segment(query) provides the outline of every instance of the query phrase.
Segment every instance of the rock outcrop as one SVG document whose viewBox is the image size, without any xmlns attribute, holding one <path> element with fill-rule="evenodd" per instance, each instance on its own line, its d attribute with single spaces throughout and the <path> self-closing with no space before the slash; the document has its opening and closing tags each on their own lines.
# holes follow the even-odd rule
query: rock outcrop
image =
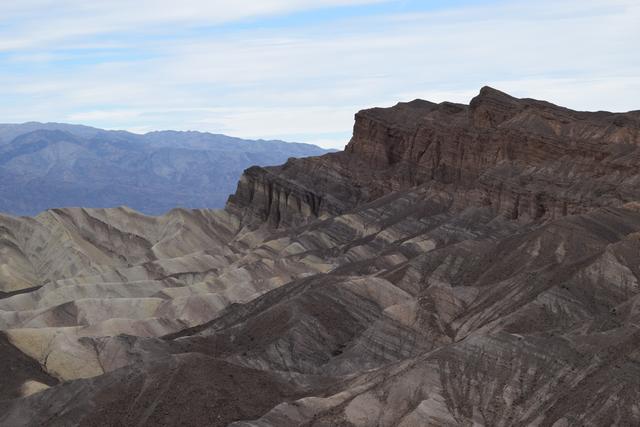
<svg viewBox="0 0 640 427">
<path fill-rule="evenodd" d="M 0 217 L 0 330 L 0 360 L 15 367 L 0 388 L 0 425 L 229 425 L 237 427 L 294 426 L 506 426 L 639 425 L 640 291 L 640 113 L 575 112 L 540 101 L 516 98 L 485 87 L 469 105 L 416 101 L 358 112 L 353 137 L 344 152 L 288 161 L 284 166 L 248 168 L 224 211 L 176 210 L 162 217 L 147 217 L 129 209 L 66 209 L 49 211 L 33 218 Z"/>
<path fill-rule="evenodd" d="M 486 86 L 468 105 L 446 103 L 436 104 L 420 100 L 398 104 L 394 107 L 363 110 L 356 114 L 353 137 L 343 152 L 324 157 L 291 161 L 282 167 L 252 168 L 242 179 L 239 190 L 231 202 L 254 207 L 245 187 L 264 189 L 264 207 L 268 201 L 278 200 L 274 224 L 280 224 L 279 217 L 287 218 L 285 224 L 297 223 L 302 218 L 312 218 L 344 211 L 364 201 L 370 201 L 390 192 L 427 184 L 449 193 L 457 206 L 464 208 L 470 204 L 485 205 L 513 219 L 521 218 L 525 221 L 558 217 L 587 212 L 595 207 L 618 206 L 640 197 L 639 177 L 636 168 L 640 152 L 640 111 L 621 114 L 602 112 L 576 112 L 541 101 L 515 98 Z M 287 209 L 284 194 L 302 188 L 306 198 L 326 209 Z M 268 218 L 271 210 L 265 207 L 258 218 Z"/>
</svg>

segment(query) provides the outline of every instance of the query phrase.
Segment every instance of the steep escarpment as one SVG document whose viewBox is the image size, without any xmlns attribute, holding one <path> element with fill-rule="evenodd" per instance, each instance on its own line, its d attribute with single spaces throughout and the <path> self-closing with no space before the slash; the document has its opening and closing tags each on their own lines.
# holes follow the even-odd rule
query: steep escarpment
<svg viewBox="0 0 640 427">
<path fill-rule="evenodd" d="M 446 103 L 437 105 L 420 101 L 415 101 L 390 108 L 366 110 L 357 114 L 354 136 L 346 150 L 354 155 L 366 158 L 372 166 L 383 170 L 385 179 L 397 180 L 401 187 L 431 183 L 445 184 L 464 206 L 470 201 L 486 205 L 513 218 L 523 217 L 527 219 L 550 218 L 587 211 L 593 207 L 618 205 L 638 198 L 638 176 L 635 165 L 640 154 L 640 112 L 620 114 L 576 112 L 541 101 L 514 98 L 491 88 L 483 88 L 468 106 Z"/>
<path fill-rule="evenodd" d="M 311 219 L 324 218 L 344 212 L 360 203 L 367 201 L 385 193 L 375 186 L 376 171 L 370 169 L 362 159 L 340 152 L 312 158 L 290 159 L 284 165 L 265 168 L 256 166 L 245 171 L 238 184 L 237 190 L 229 199 L 225 210 L 232 212 L 245 219 L 244 224 L 258 226 L 265 223 L 277 227 L 283 227 L 304 224 Z"/>
<path fill-rule="evenodd" d="M 353 137 L 343 152 L 319 158 L 290 161 L 285 167 L 253 168 L 242 179 L 241 186 L 262 189 L 249 191 L 241 187 L 230 203 L 253 207 L 249 194 L 262 193 L 260 219 L 273 218 L 270 222 L 279 225 L 281 216 L 289 224 L 345 210 L 360 203 L 375 199 L 385 194 L 419 185 L 432 185 L 435 191 L 446 191 L 452 195 L 457 206 L 464 207 L 471 203 L 480 206 L 486 205 L 510 218 L 528 220 L 557 217 L 586 212 L 595 207 L 616 206 L 638 199 L 640 178 L 635 167 L 640 156 L 640 113 L 577 112 L 542 101 L 515 98 L 486 86 L 468 105 L 448 103 L 436 104 L 420 100 L 398 104 L 393 107 L 364 110 L 356 113 Z M 287 208 L 287 186 L 294 193 L 304 187 L 304 198 L 312 202 L 305 209 L 297 208 L 297 202 Z M 327 209 L 313 209 L 315 201 Z"/>
<path fill-rule="evenodd" d="M 640 274 L 639 113 L 576 112 L 541 101 L 515 98 L 485 87 L 469 105 L 418 101 L 361 111 L 356 116 L 353 138 L 344 152 L 290 161 L 280 167 L 248 168 L 224 211 L 176 209 L 161 217 L 146 216 L 129 209 L 55 209 L 32 218 L 0 216 L 0 356 L 10 380 L 0 383 L 0 426 L 174 425 L 254 427 L 281 426 L 508 426 L 639 425 L 640 373 Z"/>
<path fill-rule="evenodd" d="M 267 223 L 276 227 L 282 224 L 295 225 L 302 222 L 305 218 L 327 216 L 340 212 L 344 207 L 345 201 L 350 200 L 351 194 L 341 194 L 340 189 L 322 189 L 322 184 L 315 186 L 313 182 L 306 182 L 305 178 L 313 175 L 300 176 L 297 180 L 290 180 L 286 178 L 287 169 L 302 170 L 305 166 L 297 164 L 306 162 L 290 159 L 284 167 L 271 169 L 253 167 L 245 171 L 239 182 L 236 193 L 230 197 L 228 209 L 232 210 L 237 205 L 241 208 L 236 210 L 241 217 L 254 216 L 253 221 L 258 224 Z M 339 178 L 337 183 L 333 183 L 333 187 L 340 187 Z M 323 177 L 326 183 L 330 182 L 330 177 Z M 242 211 L 248 209 L 248 214 Z"/>
</svg>

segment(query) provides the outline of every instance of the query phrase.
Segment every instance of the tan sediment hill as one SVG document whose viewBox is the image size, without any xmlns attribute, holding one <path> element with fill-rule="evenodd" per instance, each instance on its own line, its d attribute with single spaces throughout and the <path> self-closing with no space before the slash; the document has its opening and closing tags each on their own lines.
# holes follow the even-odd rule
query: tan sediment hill
<svg viewBox="0 0 640 427">
<path fill-rule="evenodd" d="M 280 167 L 248 168 L 224 211 L 176 210 L 162 217 L 148 217 L 127 209 L 67 209 L 48 211 L 34 218 L 0 217 L 0 318 L 0 361 L 17 366 L 0 390 L 0 425 L 94 425 L 387 426 L 636 425 L 640 423 L 640 284 L 640 113 L 576 112 L 541 101 L 516 98 L 485 87 L 469 105 L 415 101 L 356 113 L 353 137 L 344 152 L 290 161 Z"/>
</svg>

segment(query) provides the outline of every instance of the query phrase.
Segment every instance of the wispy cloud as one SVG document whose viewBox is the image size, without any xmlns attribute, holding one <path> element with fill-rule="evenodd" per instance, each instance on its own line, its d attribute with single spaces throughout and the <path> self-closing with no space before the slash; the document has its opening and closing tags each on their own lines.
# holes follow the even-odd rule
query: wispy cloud
<svg viewBox="0 0 640 427">
<path fill-rule="evenodd" d="M 167 25 L 188 26 L 205 25 L 209 26 L 304 10 L 378 3 L 386 0 L 238 0 L 182 0 L 179 4 L 172 0 L 117 0 L 88 2 L 83 0 L 25 0 L 18 2 L 1 2 L 0 13 L 3 17 L 2 22 L 11 32 L 0 43 L 0 50 L 8 50 L 46 46 L 51 47 L 54 43 L 89 36 L 119 32 L 148 33 L 167 33 Z"/>
<path fill-rule="evenodd" d="M 188 1 L 179 5 L 168 0 L 133 2 L 121 0 L 102 2 L 29 0 L 0 5 L 0 73 L 0 95 L 5 102 L 0 107 L 1 121 L 43 120 L 74 121 L 110 128 L 145 129 L 198 129 L 249 137 L 288 138 L 341 147 L 349 137 L 353 116 L 357 109 L 420 97 L 436 100 L 468 101 L 482 84 L 490 84 L 521 96 L 540 97 L 578 109 L 640 109 L 640 59 L 634 41 L 640 39 L 640 4 L 631 0 L 504 1 L 479 1 L 341 0 Z"/>
</svg>

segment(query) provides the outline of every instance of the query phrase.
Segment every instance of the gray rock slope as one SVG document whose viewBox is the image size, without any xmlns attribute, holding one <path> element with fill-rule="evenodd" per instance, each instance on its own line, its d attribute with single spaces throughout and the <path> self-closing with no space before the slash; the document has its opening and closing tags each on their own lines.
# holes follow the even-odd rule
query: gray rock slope
<svg viewBox="0 0 640 427">
<path fill-rule="evenodd" d="M 313 145 L 288 143 L 280 141 L 254 141 L 207 133 L 166 131 L 138 135 L 122 131 L 107 131 L 83 126 L 51 123 L 26 123 L 18 125 L 0 125 L 0 212 L 22 215 L 33 215 L 50 208 L 81 206 L 86 207 L 113 207 L 125 205 L 148 214 L 162 214 L 175 207 L 202 208 L 221 208 L 233 190 L 243 170 L 252 165 L 273 165 L 282 163 L 290 157 L 302 157 L 322 154 L 327 151 Z"/>
</svg>

